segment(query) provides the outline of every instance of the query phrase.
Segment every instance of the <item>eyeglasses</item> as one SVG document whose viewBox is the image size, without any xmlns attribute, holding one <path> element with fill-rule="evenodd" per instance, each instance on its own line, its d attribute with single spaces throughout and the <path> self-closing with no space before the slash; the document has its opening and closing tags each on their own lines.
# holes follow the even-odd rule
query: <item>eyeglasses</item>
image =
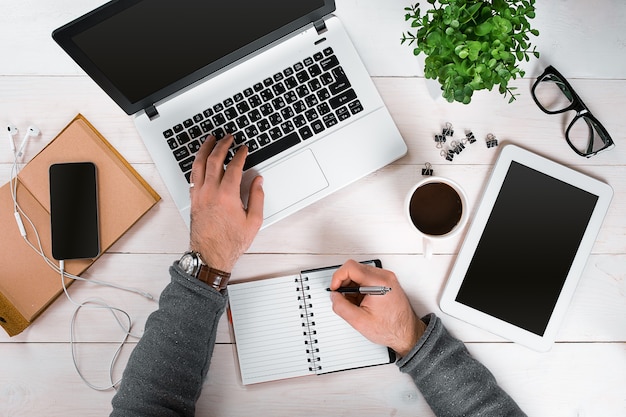
<svg viewBox="0 0 626 417">
<path fill-rule="evenodd" d="M 576 115 L 569 125 L 565 133 L 566 141 L 576 153 L 587 158 L 614 147 L 614 142 L 605 128 L 592 114 L 565 78 L 553 66 L 548 66 L 542 75 L 538 77 L 531 90 L 532 97 L 541 110 L 548 114 L 557 114 L 572 110 L 576 111 Z"/>
</svg>

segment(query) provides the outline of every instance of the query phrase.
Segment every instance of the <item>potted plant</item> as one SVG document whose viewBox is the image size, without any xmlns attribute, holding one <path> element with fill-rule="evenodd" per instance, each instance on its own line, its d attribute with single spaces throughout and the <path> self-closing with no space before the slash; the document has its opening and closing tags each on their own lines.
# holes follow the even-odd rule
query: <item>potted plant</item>
<svg viewBox="0 0 626 417">
<path fill-rule="evenodd" d="M 509 81 L 524 76 L 524 71 L 517 65 L 524 60 L 529 61 L 532 55 L 538 58 L 540 54 L 531 46 L 529 35 L 539 36 L 539 31 L 530 27 L 529 19 L 535 18 L 535 0 L 426 0 L 432 7 L 423 14 L 418 3 L 405 9 L 405 20 L 411 22 L 412 31 L 408 31 L 402 34 L 401 43 L 412 46 L 414 55 L 425 54 L 424 77 L 437 80 L 441 84 L 442 96 L 449 102 L 457 101 L 466 104 L 470 103 L 474 91 L 486 89 L 490 91 L 496 86 L 501 94 L 510 96 L 509 103 L 516 99 L 515 87 L 509 85 Z"/>
</svg>

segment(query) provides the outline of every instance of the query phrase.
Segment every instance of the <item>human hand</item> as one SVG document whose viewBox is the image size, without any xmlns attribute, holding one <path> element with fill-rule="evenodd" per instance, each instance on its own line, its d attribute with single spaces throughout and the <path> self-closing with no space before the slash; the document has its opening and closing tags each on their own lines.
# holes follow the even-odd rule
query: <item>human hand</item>
<svg viewBox="0 0 626 417">
<path fill-rule="evenodd" d="M 331 292 L 331 298 L 333 305 L 333 310 L 341 317 L 372 342 L 390 347 L 401 356 L 406 356 L 426 330 L 426 325 L 415 314 L 406 295 L 400 285 L 395 274 L 390 271 L 359 263 L 353 260 L 349 260 L 334 273 L 330 285 L 330 290 L 335 290 L 342 286 L 349 286 L 353 283 L 363 286 L 383 286 L 393 288 L 390 292 L 384 295 L 367 295 L 358 299 L 353 299 L 341 293 Z"/>
<path fill-rule="evenodd" d="M 241 146 L 225 170 L 223 166 L 229 147 L 234 139 L 231 134 L 218 141 L 211 134 L 198 151 L 192 167 L 190 195 L 191 199 L 191 222 L 190 245 L 191 250 L 199 252 L 202 258 L 210 267 L 226 272 L 231 272 L 234 265 L 240 256 L 248 249 L 262 224 L 264 196 L 262 185 L 262 177 L 256 177 L 250 186 L 248 205 L 246 210 L 240 196 L 240 190 L 244 164 L 247 154 L 247 146 Z"/>
</svg>

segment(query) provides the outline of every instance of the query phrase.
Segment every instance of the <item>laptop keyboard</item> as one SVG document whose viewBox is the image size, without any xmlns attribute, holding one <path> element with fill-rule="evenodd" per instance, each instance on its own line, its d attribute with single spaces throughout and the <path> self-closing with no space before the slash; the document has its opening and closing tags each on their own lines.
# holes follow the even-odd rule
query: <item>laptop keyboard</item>
<svg viewBox="0 0 626 417">
<path fill-rule="evenodd" d="M 220 140 L 227 134 L 233 134 L 234 140 L 225 162 L 229 162 L 238 148 L 243 145 L 248 147 L 249 152 L 244 166 L 246 170 L 344 121 L 364 110 L 333 50 L 329 47 L 263 80 L 220 102 L 208 107 L 203 111 L 164 131 L 163 135 L 187 180 L 189 182 L 193 161 L 199 148 L 210 133 Z"/>
</svg>

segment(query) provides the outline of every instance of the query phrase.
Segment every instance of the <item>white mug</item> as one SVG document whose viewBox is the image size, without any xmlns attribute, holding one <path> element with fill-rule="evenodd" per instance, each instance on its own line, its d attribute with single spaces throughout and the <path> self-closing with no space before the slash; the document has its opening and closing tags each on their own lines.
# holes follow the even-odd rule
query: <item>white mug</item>
<svg viewBox="0 0 626 417">
<path fill-rule="evenodd" d="M 405 201 L 404 210 L 410 226 L 418 235 L 422 237 L 424 257 L 428 258 L 432 257 L 432 242 L 440 241 L 456 235 L 461 231 L 467 222 L 469 215 L 466 193 L 456 182 L 446 178 L 432 176 L 424 179 L 415 185 L 408 193 Z"/>
</svg>

